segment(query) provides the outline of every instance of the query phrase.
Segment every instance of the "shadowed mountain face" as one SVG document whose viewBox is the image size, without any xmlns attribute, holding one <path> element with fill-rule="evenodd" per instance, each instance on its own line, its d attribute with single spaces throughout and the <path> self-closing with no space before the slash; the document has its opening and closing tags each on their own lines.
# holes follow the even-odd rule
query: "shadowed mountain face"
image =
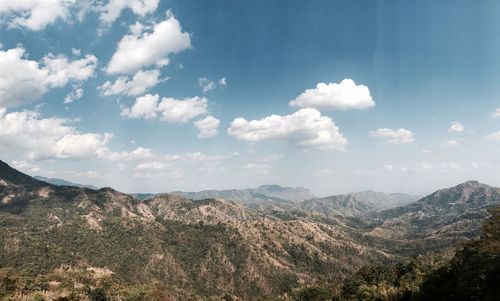
<svg viewBox="0 0 500 301">
<path fill-rule="evenodd" d="M 336 283 L 365 265 L 395 260 L 400 257 L 424 251 L 438 251 L 455 244 L 462 239 L 475 236 L 487 215 L 486 208 L 500 204 L 499 189 L 474 182 L 469 182 L 452 188 L 440 190 L 412 204 L 381 212 L 373 218 L 366 216 L 360 219 L 343 215 L 338 218 L 294 208 L 287 210 L 282 207 L 279 212 L 253 210 L 225 198 L 193 200 L 174 194 L 160 194 L 143 202 L 108 187 L 96 190 L 71 186 L 58 186 L 34 179 L 11 168 L 2 162 L 0 166 L 0 226 L 0 279 L 3 268 L 21 271 L 27 276 L 59 274 L 76 273 L 74 278 L 65 280 L 66 289 L 80 287 L 81 272 L 94 271 L 107 275 L 119 286 L 141 285 L 161 283 L 185 298 L 192 296 L 216 297 L 228 294 L 251 300 L 291 292 L 296 286 L 323 283 Z M 274 186 L 257 187 L 258 191 L 283 196 L 290 193 L 290 189 Z M 352 195 L 346 197 L 348 202 L 363 202 L 363 197 L 373 199 L 372 192 L 364 192 L 356 197 Z M 76 294 L 86 294 L 82 287 Z M 364 210 L 355 208 L 351 214 Z M 386 201 L 388 196 L 377 195 Z"/>
</svg>

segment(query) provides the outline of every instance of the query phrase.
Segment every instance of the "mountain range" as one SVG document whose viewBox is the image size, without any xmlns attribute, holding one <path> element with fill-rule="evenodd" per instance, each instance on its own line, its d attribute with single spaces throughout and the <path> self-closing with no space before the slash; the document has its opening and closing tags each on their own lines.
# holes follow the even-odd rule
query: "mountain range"
<svg viewBox="0 0 500 301">
<path fill-rule="evenodd" d="M 62 297 L 78 300 L 108 300 L 91 298 L 104 294 L 110 300 L 166 300 L 170 298 L 181 300 L 205 300 L 221 298 L 239 298 L 243 300 L 257 300 L 292 297 L 300 288 L 321 287 L 335 287 L 366 266 L 389 263 L 419 255 L 439 254 L 459 245 L 466 239 L 478 237 L 481 225 L 489 216 L 488 210 L 500 204 L 500 189 L 472 181 L 438 191 L 415 202 L 411 196 L 391 195 L 369 192 L 324 198 L 316 198 L 304 188 L 293 189 L 276 186 L 263 186 L 252 190 L 216 192 L 194 194 L 170 193 L 158 194 L 144 200 L 107 188 L 95 189 L 73 186 L 59 186 L 35 179 L 14 169 L 0 161 L 0 249 L 0 297 L 13 296 L 22 292 L 23 300 L 31 300 L 38 294 L 47 301 Z M 256 201 L 253 196 L 258 196 L 273 207 L 251 205 Z M 253 197 L 244 199 L 245 194 Z"/>
</svg>

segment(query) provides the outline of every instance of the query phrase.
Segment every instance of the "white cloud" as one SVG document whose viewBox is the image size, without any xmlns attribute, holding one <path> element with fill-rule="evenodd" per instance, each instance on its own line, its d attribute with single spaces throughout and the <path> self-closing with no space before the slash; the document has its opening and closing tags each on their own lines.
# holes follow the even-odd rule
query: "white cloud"
<svg viewBox="0 0 500 301">
<path fill-rule="evenodd" d="M 55 56 L 50 54 L 44 57 L 40 63 L 25 58 L 25 50 L 19 47 L 4 51 L 0 50 L 0 107 L 11 107 L 31 102 L 36 100 L 43 96 L 49 89 L 64 86 L 70 81 L 84 81 L 93 75 L 97 64 L 97 58 L 92 55 L 87 55 L 83 58 L 74 61 L 70 61 L 63 55 Z"/>
<path fill-rule="evenodd" d="M 136 169 L 141 170 L 156 170 L 163 169 L 167 167 L 167 163 L 166 165 L 165 162 L 157 161 L 144 161 L 146 162 L 142 162 L 136 165 Z"/>
<path fill-rule="evenodd" d="M 159 96 L 149 94 L 137 98 L 134 104 L 131 108 L 124 108 L 121 113 L 122 116 L 130 118 L 139 118 L 150 119 L 155 118 L 159 113 L 163 121 L 175 123 L 184 123 L 200 115 L 207 113 L 207 102 L 208 104 L 207 98 L 195 97 L 179 100 L 172 98 L 163 98 L 159 103 Z"/>
<path fill-rule="evenodd" d="M 198 80 L 198 84 L 201 89 L 202 87 L 202 91 L 205 93 L 215 89 L 215 83 L 211 81 L 207 78 L 199 78 Z"/>
<path fill-rule="evenodd" d="M 221 78 L 218 82 L 218 84 L 221 86 L 225 86 L 223 87 L 227 86 L 227 82 L 226 77 Z"/>
<path fill-rule="evenodd" d="M 100 8 L 101 13 L 100 17 L 101 21 L 107 23 L 111 23 L 117 19 L 120 15 L 122 11 L 127 8 L 131 10 L 135 14 L 140 16 L 144 16 L 149 13 L 153 12 L 158 7 L 159 0 L 111 0 L 105 5 Z"/>
<path fill-rule="evenodd" d="M 500 118 L 500 108 L 498 108 L 492 113 L 491 118 L 493 119 Z"/>
<path fill-rule="evenodd" d="M 433 151 L 429 149 L 424 149 L 423 148 L 422 153 L 426 154 L 430 154 L 434 152 Z"/>
<path fill-rule="evenodd" d="M 207 113 L 207 99 L 199 97 L 194 97 L 188 98 L 182 100 L 178 100 L 173 98 L 163 98 L 158 106 L 158 110 L 162 115 L 161 119 L 168 122 L 182 123 L 187 122 L 192 119 L 200 115 Z"/>
<path fill-rule="evenodd" d="M 449 133 L 462 133 L 464 130 L 464 126 L 459 122 L 456 121 L 452 122 L 448 130 Z"/>
<path fill-rule="evenodd" d="M 137 98 L 135 102 L 131 108 L 124 108 L 120 114 L 124 117 L 135 119 L 143 118 L 144 119 L 151 119 L 156 118 L 158 109 L 157 107 L 159 96 L 155 95 L 148 94 Z"/>
<path fill-rule="evenodd" d="M 0 111 L 0 144 L 3 152 L 10 152 L 18 154 L 23 154 L 32 160 L 53 159 L 77 159 L 95 157 L 106 158 L 114 154 L 107 148 L 107 144 L 112 135 L 107 133 L 102 134 L 98 133 L 80 133 L 72 126 L 73 120 L 57 118 L 42 118 L 38 112 L 32 111 L 13 112 L 7 113 L 4 109 Z"/>
<path fill-rule="evenodd" d="M 32 30 L 43 30 L 46 26 L 55 22 L 59 19 L 66 21 L 71 14 L 71 8 L 76 2 L 76 0 L 47 0 L 43 1 L 37 0 L 7 0 L 5 1 L 0 1 L 0 23 L 7 23 L 9 27 L 23 27 Z"/>
<path fill-rule="evenodd" d="M 220 123 L 218 119 L 211 116 L 207 116 L 206 118 L 198 120 L 194 122 L 195 127 L 199 130 L 198 138 L 209 138 L 213 137 L 217 135 L 217 130 Z"/>
<path fill-rule="evenodd" d="M 338 84 L 336 83 L 331 83 L 327 84 L 323 83 L 318 83 L 316 88 L 307 90 L 302 93 L 295 99 L 289 102 L 290 106 L 299 107 L 307 107 L 328 110 L 366 109 L 375 106 L 375 103 L 372 98 L 368 87 L 363 85 L 356 85 L 354 81 L 350 79 L 345 79 Z"/>
<path fill-rule="evenodd" d="M 103 96 L 108 96 L 120 94 L 124 94 L 130 96 L 136 96 L 142 94 L 148 90 L 149 88 L 153 87 L 164 80 L 159 80 L 160 72 L 159 70 L 153 70 L 143 71 L 139 71 L 131 78 L 128 76 L 122 76 L 118 77 L 114 83 L 107 81 L 102 85 L 98 88 L 101 92 Z"/>
<path fill-rule="evenodd" d="M 281 116 L 279 115 L 272 115 L 259 120 L 254 120 L 248 121 L 241 117 L 233 120 L 228 130 L 228 134 L 232 135 L 238 139 L 253 142 L 272 139 L 285 140 L 302 147 L 310 147 L 324 149 L 344 150 L 348 142 L 344 137 L 335 124 L 332 119 L 326 116 L 322 116 L 318 110 L 310 108 L 304 108 L 290 115 Z"/>
<path fill-rule="evenodd" d="M 486 138 L 492 140 L 496 140 L 500 141 L 500 131 L 496 132 L 494 132 L 487 135 Z"/>
<path fill-rule="evenodd" d="M 370 132 L 370 136 L 378 138 L 386 138 L 388 139 L 388 143 L 393 144 L 403 144 L 410 143 L 415 141 L 414 133 L 408 130 L 402 128 L 395 130 L 387 128 L 381 128 Z"/>
<path fill-rule="evenodd" d="M 106 71 L 111 74 L 118 73 L 134 73 L 145 67 L 153 65 L 163 66 L 169 63 L 168 57 L 170 54 L 177 53 L 191 47 L 191 43 L 189 34 L 182 31 L 181 24 L 172 14 L 168 13 L 165 20 L 156 24 L 149 30 L 141 24 L 137 23 L 130 27 L 130 33 L 122 38 L 118 45 L 118 48 L 112 57 L 107 67 Z"/>
<path fill-rule="evenodd" d="M 66 104 L 74 102 L 74 101 L 80 99 L 82 96 L 83 98 L 84 91 L 81 87 L 77 86 L 75 86 L 72 92 L 71 92 L 66 96 L 64 100 L 64 104 Z"/>
</svg>

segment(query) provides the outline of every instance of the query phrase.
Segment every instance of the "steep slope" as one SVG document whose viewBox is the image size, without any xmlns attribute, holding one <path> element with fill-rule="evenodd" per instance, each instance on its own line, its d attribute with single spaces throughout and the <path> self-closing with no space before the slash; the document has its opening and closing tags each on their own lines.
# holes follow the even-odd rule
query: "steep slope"
<svg viewBox="0 0 500 301">
<path fill-rule="evenodd" d="M 481 225 L 488 216 L 488 209 L 500 205 L 500 188 L 491 187 L 473 180 L 454 187 L 440 190 L 411 204 L 384 211 L 377 215 L 378 221 L 370 231 L 368 236 L 389 239 L 394 239 L 400 241 L 412 241 L 419 242 L 418 248 L 424 250 L 448 245 L 456 241 L 477 236 Z M 414 244 L 410 248 L 417 248 Z"/>
<path fill-rule="evenodd" d="M 23 173 L 16 170 L 11 167 L 6 163 L 0 160 L 0 187 L 6 188 L 7 187 L 19 186 L 26 185 L 37 185 L 44 184 L 39 181 Z"/>
<path fill-rule="evenodd" d="M 381 192 L 367 191 L 345 194 L 344 194 L 321 198 L 316 198 L 305 201 L 299 204 L 300 208 L 305 211 L 318 213 L 327 216 L 335 216 L 339 215 L 344 216 L 362 216 L 379 211 L 408 204 L 417 200 L 419 197 L 399 193 L 395 194 L 386 194 Z"/>
</svg>

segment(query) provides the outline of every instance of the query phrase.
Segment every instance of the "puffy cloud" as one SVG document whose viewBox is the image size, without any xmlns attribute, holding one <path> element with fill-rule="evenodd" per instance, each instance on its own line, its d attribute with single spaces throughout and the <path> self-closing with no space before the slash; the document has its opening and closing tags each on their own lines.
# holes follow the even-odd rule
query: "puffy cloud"
<svg viewBox="0 0 500 301">
<path fill-rule="evenodd" d="M 498 132 L 494 132 L 487 135 L 486 136 L 487 139 L 500 141 L 500 131 L 496 131 Z"/>
<path fill-rule="evenodd" d="M 410 143 L 415 141 L 414 133 L 408 130 L 404 129 L 399 129 L 395 130 L 387 128 L 380 128 L 370 132 L 370 136 L 378 138 L 387 138 L 389 143 L 392 144 L 403 144 Z"/>
<path fill-rule="evenodd" d="M 207 104 L 208 102 L 206 98 L 195 97 L 179 100 L 172 98 L 163 98 L 159 103 L 159 96 L 148 94 L 137 98 L 135 102 L 131 108 L 124 108 L 121 113 L 122 116 L 130 118 L 139 118 L 150 119 L 154 118 L 159 114 L 161 115 L 161 119 L 167 122 L 180 123 L 184 123 L 202 114 L 207 113 Z"/>
<path fill-rule="evenodd" d="M 178 100 L 173 98 L 163 98 L 158 107 L 159 112 L 161 112 L 162 116 L 162 120 L 169 122 L 176 122 L 183 123 L 188 121 L 202 114 L 207 113 L 207 99 L 199 97 L 193 97 L 191 98 L 187 98 L 182 100 Z"/>
<path fill-rule="evenodd" d="M 226 77 L 221 78 L 218 82 L 218 84 L 221 86 L 225 86 L 223 87 L 227 86 L 227 82 Z"/>
<path fill-rule="evenodd" d="M 106 69 L 109 74 L 119 73 L 133 73 L 145 67 L 153 65 L 163 66 L 169 63 L 168 56 L 173 53 L 177 53 L 191 47 L 190 35 L 182 31 L 181 24 L 171 13 L 167 13 L 166 19 L 160 23 L 154 24 L 151 31 L 138 22 L 130 27 L 130 33 L 122 38 Z"/>
<path fill-rule="evenodd" d="M 65 98 L 64 100 L 64 104 L 68 104 L 74 102 L 74 101 L 79 99 L 82 97 L 83 97 L 84 92 L 82 88 L 78 86 L 75 86 L 73 91 L 68 94 Z"/>
<path fill-rule="evenodd" d="M 452 122 L 448 130 L 449 133 L 462 133 L 464 130 L 464 126 L 459 122 L 456 121 Z"/>
<path fill-rule="evenodd" d="M 198 138 L 209 138 L 213 137 L 217 135 L 217 130 L 220 123 L 218 119 L 211 116 L 207 116 L 206 118 L 198 120 L 194 122 L 195 127 L 199 130 Z"/>
<path fill-rule="evenodd" d="M 500 118 L 500 108 L 498 108 L 492 113 L 491 118 L 493 119 Z"/>
<path fill-rule="evenodd" d="M 101 12 L 100 18 L 103 22 L 107 23 L 111 23 L 117 19 L 120 15 L 122 11 L 127 8 L 131 10 L 135 14 L 140 16 L 144 16 L 149 13 L 155 11 L 158 5 L 159 0 L 110 0 L 108 3 L 100 8 Z"/>
<path fill-rule="evenodd" d="M 154 95 L 148 94 L 137 98 L 135 102 L 131 108 L 124 108 L 121 113 L 121 116 L 136 119 L 142 118 L 145 119 L 152 119 L 157 116 L 159 95 Z"/>
<path fill-rule="evenodd" d="M 131 78 L 127 76 L 122 76 L 118 77 L 114 83 L 107 81 L 101 86 L 99 88 L 103 96 L 107 96 L 120 94 L 124 94 L 130 96 L 136 96 L 142 94 L 147 90 L 163 80 L 159 80 L 160 72 L 159 70 L 153 70 L 143 71 L 139 71 Z"/>
<path fill-rule="evenodd" d="M 290 115 L 281 116 L 279 115 L 272 115 L 259 120 L 254 120 L 248 121 L 241 117 L 233 120 L 228 130 L 228 134 L 232 135 L 238 139 L 253 142 L 272 139 L 285 140 L 302 147 L 310 147 L 324 149 L 344 150 L 348 142 L 330 117 L 322 116 L 318 110 L 310 108 L 304 108 Z"/>
<path fill-rule="evenodd" d="M 87 55 L 83 58 L 74 61 L 70 61 L 63 55 L 55 56 L 50 54 L 44 57 L 40 63 L 25 58 L 25 50 L 19 47 L 4 51 L 0 50 L 0 106 L 5 107 L 15 106 L 37 100 L 45 94 L 49 89 L 64 86 L 70 81 L 84 81 L 93 75 L 97 64 L 97 58 L 92 55 Z"/>
<path fill-rule="evenodd" d="M 375 106 L 375 103 L 370 94 L 368 87 L 363 85 L 356 85 L 354 81 L 350 79 L 345 79 L 338 84 L 336 83 L 331 83 L 327 84 L 323 83 L 318 83 L 316 88 L 307 90 L 302 93 L 295 99 L 289 102 L 290 106 L 299 107 L 303 108 L 308 107 L 319 109 L 332 110 L 365 109 Z"/>
<path fill-rule="evenodd" d="M 36 0 L 28 0 L 10 1 L 0 1 L 0 22 L 6 23 L 11 27 L 22 27 L 34 30 L 42 30 L 48 25 L 57 21 L 58 19 L 65 20 L 70 16 L 70 9 L 76 2 L 76 0 L 48 0 L 44 1 Z"/>
<path fill-rule="evenodd" d="M 7 113 L 4 109 L 0 111 L 0 143 L 2 146 L 2 151 L 17 153 L 22 153 L 32 160 L 53 159 L 77 159 L 94 157 L 107 158 L 113 154 L 106 146 L 112 135 L 107 133 L 102 134 L 98 133 L 79 133 L 72 125 L 72 121 L 68 119 L 54 118 L 42 118 L 38 112 L 32 111 L 13 112 Z"/>
</svg>

